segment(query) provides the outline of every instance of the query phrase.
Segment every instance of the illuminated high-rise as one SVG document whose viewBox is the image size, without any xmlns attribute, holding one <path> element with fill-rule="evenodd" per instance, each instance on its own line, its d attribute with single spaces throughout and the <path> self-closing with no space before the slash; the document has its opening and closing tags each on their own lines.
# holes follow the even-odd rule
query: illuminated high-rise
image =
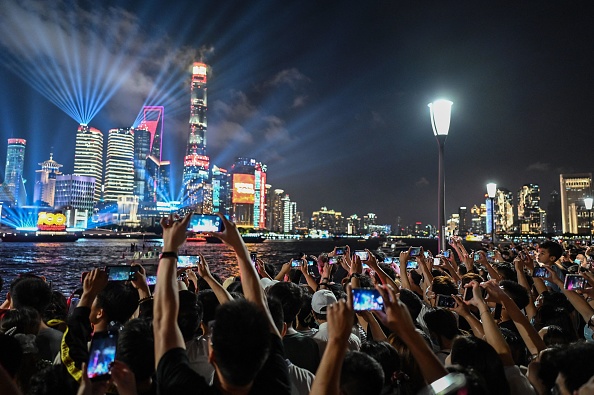
<svg viewBox="0 0 594 395">
<path fill-rule="evenodd" d="M 268 223 L 267 228 L 274 232 L 283 232 L 284 225 L 283 220 L 283 216 L 284 214 L 282 198 L 284 197 L 284 189 L 275 189 L 269 193 L 268 206 L 268 217 L 267 219 Z"/>
<path fill-rule="evenodd" d="M 19 206 L 26 204 L 26 192 L 24 186 L 23 172 L 24 168 L 24 159 L 26 144 L 26 140 L 18 138 L 8 138 L 6 164 L 4 178 L 4 187 L 7 193 L 10 197 L 10 203 Z"/>
<path fill-rule="evenodd" d="M 219 212 L 225 215 L 228 215 L 230 211 L 230 193 L 231 189 L 230 182 L 230 176 L 227 170 L 214 165 L 213 164 L 211 177 L 212 189 L 212 209 L 213 213 Z"/>
<path fill-rule="evenodd" d="M 232 185 L 232 208 L 233 218 L 238 226 L 260 229 L 266 227 L 266 166 L 252 158 L 237 158 L 231 169 Z"/>
<path fill-rule="evenodd" d="M 543 232 L 540 203 L 540 189 L 538 185 L 534 184 L 525 184 L 518 192 L 518 225 L 520 233 L 525 234 L 539 234 Z"/>
<path fill-rule="evenodd" d="M 579 174 L 560 174 L 560 181 L 561 210 L 562 218 L 562 227 L 563 233 L 582 234 L 586 234 L 590 231 L 589 214 L 585 207 L 584 200 L 585 197 L 591 196 L 592 177 L 592 173 L 581 173 Z"/>
<path fill-rule="evenodd" d="M 170 161 L 161 161 L 151 154 L 146 160 L 146 185 L 145 202 L 167 202 L 171 200 L 170 185 Z"/>
<path fill-rule="evenodd" d="M 151 140 L 151 134 L 147 126 L 141 124 L 140 126 L 134 129 L 134 195 L 139 197 L 140 201 L 145 201 L 147 193 L 147 174 L 146 165 L 147 159 L 150 154 Z"/>
<path fill-rule="evenodd" d="M 109 202 L 116 202 L 120 196 L 132 196 L 134 193 L 134 131 L 130 128 L 121 128 L 119 129 L 110 129 L 108 136 L 105 177 L 104 196 L 104 201 Z"/>
<path fill-rule="evenodd" d="M 205 63 L 195 62 L 192 68 L 190 115 L 189 123 L 190 127 L 186 155 L 184 159 L 183 180 L 184 205 L 193 207 L 195 211 L 202 212 L 208 212 L 212 209 L 210 184 L 209 175 L 210 159 L 206 154 L 207 108 L 207 95 L 208 67 Z"/>
<path fill-rule="evenodd" d="M 34 198 L 33 200 L 34 204 L 40 203 L 44 203 L 52 207 L 54 206 L 55 192 L 56 180 L 56 176 L 62 174 L 59 170 L 62 165 L 53 160 L 53 153 L 50 153 L 50 159 L 38 164 L 41 166 L 41 170 L 37 170 L 36 180 L 34 192 Z"/>
<path fill-rule="evenodd" d="M 91 177 L 95 178 L 94 203 L 98 202 L 101 198 L 103 169 L 103 135 L 101 131 L 97 129 L 81 123 L 78 128 L 76 138 L 74 166 L 73 175 Z"/>
</svg>

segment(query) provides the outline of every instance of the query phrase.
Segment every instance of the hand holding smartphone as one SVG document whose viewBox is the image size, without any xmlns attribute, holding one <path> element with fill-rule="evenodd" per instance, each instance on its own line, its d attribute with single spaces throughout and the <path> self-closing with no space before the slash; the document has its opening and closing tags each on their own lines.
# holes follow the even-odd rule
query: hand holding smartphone
<svg viewBox="0 0 594 395">
<path fill-rule="evenodd" d="M 198 214 L 193 213 L 188 224 L 187 230 L 191 232 L 198 233 L 203 233 L 224 232 L 224 224 L 221 218 L 217 215 Z"/>
<path fill-rule="evenodd" d="M 130 281 L 135 279 L 135 273 L 139 270 L 138 266 L 120 265 L 109 265 L 104 268 L 108 277 L 108 281 Z"/>
<path fill-rule="evenodd" d="M 118 332 L 114 331 L 106 331 L 102 332 L 95 332 L 92 337 L 87 366 L 87 375 L 91 381 L 95 381 L 108 380 L 110 376 L 111 367 L 115 359 L 118 335 Z"/>
<path fill-rule="evenodd" d="M 378 290 L 374 288 L 352 288 L 353 302 L 353 309 L 356 311 L 383 310 L 383 299 Z"/>
</svg>

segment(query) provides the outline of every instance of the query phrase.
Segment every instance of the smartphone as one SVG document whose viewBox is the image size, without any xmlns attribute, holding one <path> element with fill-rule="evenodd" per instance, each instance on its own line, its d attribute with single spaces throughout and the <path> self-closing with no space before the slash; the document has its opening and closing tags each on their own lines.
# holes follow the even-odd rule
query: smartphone
<svg viewBox="0 0 594 395">
<path fill-rule="evenodd" d="M 410 257 L 416 257 L 420 255 L 421 247 L 411 247 L 410 252 Z"/>
<path fill-rule="evenodd" d="M 472 287 L 468 287 L 470 288 L 465 288 L 464 295 L 464 301 L 468 301 L 472 299 L 473 297 Z M 482 288 L 481 289 L 482 296 L 484 299 L 487 295 L 487 293 L 486 289 Z"/>
<path fill-rule="evenodd" d="M 95 381 L 108 380 L 110 376 L 110 369 L 115 359 L 118 335 L 118 332 L 114 331 L 106 331 L 102 332 L 95 332 L 92 337 L 87 368 L 87 375 L 91 381 Z"/>
<path fill-rule="evenodd" d="M 383 263 L 387 264 L 391 264 L 394 263 L 394 257 L 387 256 L 386 258 L 385 256 Z"/>
<path fill-rule="evenodd" d="M 352 288 L 353 304 L 354 311 L 383 310 L 383 299 L 378 290 L 374 288 Z"/>
<path fill-rule="evenodd" d="M 583 290 L 585 286 L 585 278 L 580 275 L 570 274 L 569 274 L 565 276 L 564 287 L 564 289 L 571 290 Z"/>
<path fill-rule="evenodd" d="M 451 373 L 437 380 L 430 384 L 430 387 L 432 391 L 431 393 L 435 395 L 451 395 L 458 394 L 458 391 L 464 389 L 467 384 L 466 378 L 464 374 L 458 373 Z"/>
<path fill-rule="evenodd" d="M 428 251 L 424 251 L 424 256 L 425 258 L 429 258 L 430 256 L 430 252 Z"/>
<path fill-rule="evenodd" d="M 120 265 L 109 265 L 104 268 L 108 276 L 108 281 L 129 281 L 134 280 L 135 274 L 138 270 L 138 266 Z"/>
<path fill-rule="evenodd" d="M 346 247 L 336 247 L 335 250 L 335 255 L 344 255 L 346 251 Z"/>
<path fill-rule="evenodd" d="M 191 218 L 188 225 L 187 230 L 192 232 L 199 233 L 205 233 L 220 232 L 224 231 L 224 225 L 222 219 L 217 215 L 198 214 L 194 213 Z"/>
<path fill-rule="evenodd" d="M 545 267 L 536 267 L 533 272 L 532 277 L 544 278 L 548 278 L 550 277 L 550 273 L 548 271 Z"/>
<path fill-rule="evenodd" d="M 435 266 L 439 266 L 441 263 L 440 258 L 433 258 L 433 265 Z"/>
<path fill-rule="evenodd" d="M 80 301 L 80 295 L 78 294 L 74 294 L 70 297 L 68 311 L 68 315 L 71 315 L 74 311 L 74 310 L 78 305 Z"/>
<path fill-rule="evenodd" d="M 447 250 L 442 252 L 442 256 L 449 259 L 450 257 L 450 252 L 451 251 Z"/>
<path fill-rule="evenodd" d="M 339 264 L 339 258 L 335 256 L 333 257 L 329 257 L 328 263 L 331 265 L 335 264 Z"/>
<path fill-rule="evenodd" d="M 480 256 L 481 257 L 479 252 L 477 251 L 473 253 L 474 262 L 478 262 L 480 260 Z"/>
<path fill-rule="evenodd" d="M 367 251 L 361 250 L 357 250 L 356 252 L 355 250 L 355 255 L 359 256 L 360 260 L 363 261 L 367 261 L 369 258 L 369 253 L 368 255 Z"/>
<path fill-rule="evenodd" d="M 456 300 L 450 295 L 446 295 L 438 294 L 436 297 L 436 306 L 439 307 L 450 308 L 454 308 L 456 305 Z"/>
<path fill-rule="evenodd" d="M 295 267 L 300 267 L 302 263 L 302 260 L 300 259 L 292 259 L 291 263 L 291 267 L 297 268 Z"/>
<path fill-rule="evenodd" d="M 307 262 L 308 268 L 309 266 L 313 266 L 315 265 L 317 261 L 312 259 L 308 259 Z"/>
<path fill-rule="evenodd" d="M 177 268 L 188 268 L 197 266 L 200 261 L 200 256 L 198 255 L 179 255 L 178 258 Z"/>
<path fill-rule="evenodd" d="M 253 265 L 256 265 L 257 259 L 257 254 L 256 252 L 252 252 L 251 254 L 250 252 L 250 258 Z"/>
<path fill-rule="evenodd" d="M 144 266 L 147 285 L 151 286 L 152 285 L 156 285 L 157 277 L 157 271 L 158 265 L 146 265 Z"/>
<path fill-rule="evenodd" d="M 487 251 L 486 256 L 489 259 L 493 259 L 495 255 L 495 253 L 496 252 L 488 250 L 490 251 Z"/>
<path fill-rule="evenodd" d="M 418 269 L 418 262 L 417 262 L 413 260 L 409 260 L 407 263 L 406 267 L 407 271 L 409 269 Z"/>
</svg>

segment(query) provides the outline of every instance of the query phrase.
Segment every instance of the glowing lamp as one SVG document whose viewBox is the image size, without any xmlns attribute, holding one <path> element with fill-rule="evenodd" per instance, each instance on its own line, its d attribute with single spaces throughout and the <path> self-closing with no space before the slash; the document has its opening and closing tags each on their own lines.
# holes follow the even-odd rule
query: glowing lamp
<svg viewBox="0 0 594 395">
<path fill-rule="evenodd" d="M 440 99 L 428 104 L 428 106 L 430 109 L 431 122 L 433 130 L 435 136 L 447 136 L 449 131 L 450 122 L 451 116 L 451 108 L 454 103 L 448 100 Z"/>
<path fill-rule="evenodd" d="M 585 199 L 584 197 L 584 203 L 587 210 L 591 210 L 593 206 L 594 200 L 594 198 L 590 197 L 586 197 Z"/>
<path fill-rule="evenodd" d="M 487 190 L 487 194 L 490 199 L 495 198 L 497 187 L 496 183 L 488 183 L 486 186 Z"/>
</svg>

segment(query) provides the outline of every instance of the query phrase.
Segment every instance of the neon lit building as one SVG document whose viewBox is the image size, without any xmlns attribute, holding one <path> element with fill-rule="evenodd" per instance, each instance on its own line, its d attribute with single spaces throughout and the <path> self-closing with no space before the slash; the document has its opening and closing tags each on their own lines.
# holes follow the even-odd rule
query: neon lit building
<svg viewBox="0 0 594 395">
<path fill-rule="evenodd" d="M 10 203 L 18 206 L 22 206 L 26 204 L 26 192 L 24 186 L 23 174 L 24 166 L 24 160 L 26 144 L 26 139 L 10 138 L 8 140 L 6 161 L 4 179 L 4 188 Z"/>
<path fill-rule="evenodd" d="M 220 212 L 225 215 L 228 215 L 231 209 L 230 206 L 230 193 L 231 189 L 230 182 L 230 176 L 227 170 L 213 165 L 212 168 L 211 182 L 212 186 L 212 213 Z"/>
<path fill-rule="evenodd" d="M 50 153 L 50 159 L 38 164 L 41 166 L 41 170 L 36 170 L 36 180 L 34 192 L 34 205 L 38 202 L 45 203 L 52 207 L 54 206 L 56 181 L 56 176 L 62 174 L 59 170 L 62 165 L 53 160 L 53 153 Z"/>
<path fill-rule="evenodd" d="M 275 189 L 270 193 L 269 191 L 268 204 L 267 206 L 268 210 L 267 225 L 268 229 L 274 232 L 283 232 L 284 226 L 283 218 L 284 212 L 282 199 L 284 195 L 284 189 Z"/>
<path fill-rule="evenodd" d="M 232 179 L 232 212 L 233 218 L 237 225 L 243 227 L 260 229 L 266 227 L 266 166 L 252 158 L 237 158 L 230 171 Z"/>
<path fill-rule="evenodd" d="M 170 191 L 170 161 L 161 161 L 151 154 L 146 160 L 146 185 L 147 185 L 145 197 L 145 202 L 167 202 L 171 200 Z"/>
<path fill-rule="evenodd" d="M 96 179 L 93 177 L 74 175 L 57 175 L 56 180 L 54 208 L 63 211 L 67 217 L 67 223 L 69 227 L 87 228 L 88 224 L 88 220 L 93 210 Z"/>
<path fill-rule="evenodd" d="M 103 135 L 101 131 L 97 129 L 81 123 L 78 128 L 76 138 L 74 166 L 74 175 L 81 176 L 91 177 L 95 178 L 94 203 L 98 202 L 101 197 L 103 174 Z"/>
<path fill-rule="evenodd" d="M 186 155 L 184 159 L 183 182 L 184 205 L 193 207 L 196 211 L 205 213 L 212 212 L 212 191 L 209 178 L 210 158 L 206 155 L 207 107 L 207 87 L 208 67 L 205 63 L 195 62 L 192 68 L 190 120 L 189 118 L 190 130 L 187 147 Z"/>
<path fill-rule="evenodd" d="M 540 204 L 540 189 L 538 185 L 534 184 L 525 184 L 518 192 L 518 225 L 520 233 L 525 234 L 539 234 L 543 232 L 541 211 Z"/>
<path fill-rule="evenodd" d="M 150 154 L 151 140 L 151 133 L 146 126 L 141 124 L 139 127 L 134 129 L 134 195 L 139 197 L 141 201 L 145 200 L 147 193 L 147 178 L 146 163 L 147 159 Z"/>
<path fill-rule="evenodd" d="M 562 229 L 563 233 L 581 234 L 588 234 L 590 230 L 589 214 L 585 207 L 584 200 L 585 197 L 591 196 L 592 178 L 592 173 L 581 173 L 579 174 L 560 174 L 560 181 L 561 210 L 562 218 Z"/>
<path fill-rule="evenodd" d="M 110 129 L 108 136 L 104 193 L 104 201 L 109 202 L 113 202 L 118 201 L 118 197 L 123 196 L 132 196 L 134 192 L 134 131 L 130 128 L 122 128 L 118 129 Z"/>
</svg>

